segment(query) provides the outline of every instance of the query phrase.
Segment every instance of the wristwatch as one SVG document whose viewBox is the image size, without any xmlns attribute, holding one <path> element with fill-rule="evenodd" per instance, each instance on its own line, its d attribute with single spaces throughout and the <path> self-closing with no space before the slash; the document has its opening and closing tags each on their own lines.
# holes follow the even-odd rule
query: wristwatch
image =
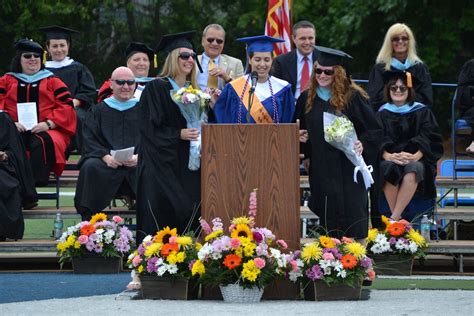
<svg viewBox="0 0 474 316">
<path fill-rule="evenodd" d="M 52 126 L 49 120 L 46 120 L 45 122 L 48 127 L 49 130 L 53 129 L 52 128 Z"/>
</svg>

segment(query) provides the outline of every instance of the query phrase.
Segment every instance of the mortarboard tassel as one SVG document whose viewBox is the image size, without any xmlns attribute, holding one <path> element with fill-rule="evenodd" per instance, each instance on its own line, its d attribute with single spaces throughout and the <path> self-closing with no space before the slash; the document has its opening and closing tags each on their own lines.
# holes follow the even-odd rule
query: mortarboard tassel
<svg viewBox="0 0 474 316">
<path fill-rule="evenodd" d="M 408 88 L 412 88 L 413 86 L 412 80 L 412 76 L 410 72 L 406 72 L 406 76 L 407 86 Z"/>
<path fill-rule="evenodd" d="M 158 66 L 157 58 L 157 54 L 154 54 L 154 68 L 157 68 Z"/>
</svg>

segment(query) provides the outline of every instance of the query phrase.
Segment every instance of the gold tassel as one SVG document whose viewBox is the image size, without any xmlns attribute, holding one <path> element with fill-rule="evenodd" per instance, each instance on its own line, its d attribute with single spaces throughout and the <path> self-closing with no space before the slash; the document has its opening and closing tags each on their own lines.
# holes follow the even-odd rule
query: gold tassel
<svg viewBox="0 0 474 316">
<path fill-rule="evenodd" d="M 406 76 L 407 86 L 408 88 L 412 88 L 413 87 L 412 78 L 412 74 L 410 72 L 406 72 Z"/>
<path fill-rule="evenodd" d="M 157 54 L 154 54 L 154 68 L 157 68 L 158 66 L 157 58 Z"/>
<path fill-rule="evenodd" d="M 47 60 L 47 51 L 44 51 L 43 54 L 43 64 L 45 64 Z"/>
</svg>

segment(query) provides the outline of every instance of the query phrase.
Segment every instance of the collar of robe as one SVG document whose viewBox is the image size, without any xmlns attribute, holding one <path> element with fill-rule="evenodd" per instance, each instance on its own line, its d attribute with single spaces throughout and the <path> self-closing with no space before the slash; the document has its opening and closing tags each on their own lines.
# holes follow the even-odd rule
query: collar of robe
<svg viewBox="0 0 474 316">
<path fill-rule="evenodd" d="M 138 83 L 146 83 L 151 81 L 157 78 L 153 77 L 135 77 L 135 81 Z"/>
<path fill-rule="evenodd" d="M 166 77 L 169 81 L 171 84 L 173 88 L 173 90 L 177 91 L 181 88 L 177 83 L 175 80 L 170 77 Z M 186 82 L 184 85 L 184 88 L 187 88 L 190 84 L 190 82 Z"/>
<path fill-rule="evenodd" d="M 392 56 L 391 62 L 391 66 L 398 70 L 403 71 L 407 70 L 408 69 L 412 66 L 412 64 L 407 57 L 404 63 L 401 62 L 397 59 L 393 57 Z"/>
<path fill-rule="evenodd" d="M 47 68 L 53 68 L 53 69 L 65 67 L 71 65 L 74 61 L 75 60 L 67 56 L 61 61 L 46 61 L 45 66 Z"/>
<path fill-rule="evenodd" d="M 105 99 L 104 101 L 109 107 L 122 112 L 127 110 L 133 107 L 138 103 L 139 99 L 134 97 L 128 100 L 123 102 L 118 100 L 113 96 L 110 97 Z"/>
<path fill-rule="evenodd" d="M 319 86 L 316 88 L 316 92 L 318 96 L 319 97 L 323 100 L 327 102 L 331 97 L 332 96 L 331 91 L 330 89 L 323 88 Z"/>
<path fill-rule="evenodd" d="M 390 103 L 386 103 L 379 108 L 379 112 L 386 110 L 393 113 L 402 114 L 406 114 L 411 113 L 426 107 L 426 106 L 418 102 L 414 102 L 412 103 L 407 103 L 401 106 L 398 106 L 394 104 Z"/>
<path fill-rule="evenodd" d="M 51 71 L 47 70 L 41 70 L 39 71 L 33 75 L 28 75 L 23 73 L 9 72 L 7 74 L 11 75 L 18 79 L 28 83 L 33 83 L 54 75 Z"/>
</svg>

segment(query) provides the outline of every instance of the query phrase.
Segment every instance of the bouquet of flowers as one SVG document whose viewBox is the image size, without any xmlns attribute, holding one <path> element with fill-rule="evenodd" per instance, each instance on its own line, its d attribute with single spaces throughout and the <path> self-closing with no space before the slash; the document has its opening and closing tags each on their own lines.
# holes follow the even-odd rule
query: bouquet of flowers
<svg viewBox="0 0 474 316">
<path fill-rule="evenodd" d="M 355 286 L 364 279 L 368 278 L 372 281 L 375 277 L 375 273 L 372 267 L 372 260 L 366 256 L 366 248 L 361 244 L 349 238 L 343 237 L 342 240 L 325 236 L 321 236 L 314 242 L 303 245 L 298 261 L 298 266 L 301 271 L 302 279 L 307 282 L 312 281 L 321 280 L 329 284 L 346 284 Z"/>
<path fill-rule="evenodd" d="M 395 222 L 390 222 L 387 217 L 382 216 L 382 221 L 385 223 L 386 227 L 384 231 L 380 231 L 376 228 L 369 230 L 367 241 L 367 248 L 371 254 L 396 254 L 403 257 L 424 256 L 424 250 L 428 246 L 422 235 L 411 226 L 409 222 L 402 220 Z"/>
<path fill-rule="evenodd" d="M 123 226 L 123 219 L 119 216 L 114 216 L 110 222 L 107 218 L 107 215 L 103 213 L 98 213 L 91 217 L 91 221 L 84 221 L 68 228 L 61 236 L 57 245 L 59 260 L 61 267 L 65 262 L 70 260 L 74 257 L 79 257 L 89 253 L 94 253 L 106 257 L 120 257 L 129 252 L 132 244 L 134 241 L 132 233 L 126 226 Z"/>
<path fill-rule="evenodd" d="M 327 142 L 336 148 L 344 152 L 345 156 L 355 165 L 353 177 L 357 184 L 357 173 L 360 171 L 363 177 L 366 190 L 374 183 L 371 173 L 372 171 L 372 166 L 367 166 L 362 155 L 356 153 L 354 149 L 354 144 L 357 140 L 357 136 L 352 122 L 348 118 L 343 115 L 338 116 L 324 111 L 323 116 L 324 134 L 326 142 Z"/>
<path fill-rule="evenodd" d="M 129 255 L 127 263 L 129 268 L 134 269 L 138 275 L 153 275 L 175 277 L 173 276 L 187 277 L 191 277 L 191 265 L 197 258 L 197 254 L 196 247 L 191 237 L 187 236 L 178 236 L 176 227 L 172 229 L 166 227 L 158 232 L 155 236 L 148 235 L 133 253 Z"/>
<path fill-rule="evenodd" d="M 201 219 L 201 226 L 206 235 L 204 239 L 205 243 L 198 251 L 198 259 L 192 264 L 192 275 L 200 275 L 200 281 L 205 284 L 216 285 L 224 285 L 237 284 L 245 288 L 252 288 L 257 287 L 261 289 L 267 284 L 279 276 L 290 274 L 296 279 L 296 262 L 291 255 L 281 252 L 288 247 L 285 241 L 276 239 L 275 235 L 268 229 L 255 227 L 256 205 L 256 192 L 251 192 L 249 215 L 232 219 L 231 224 L 228 230 L 230 234 L 225 235 L 223 224 L 219 217 L 212 220 L 213 228 L 205 220 Z"/>
<path fill-rule="evenodd" d="M 207 112 L 211 97 L 207 90 L 204 92 L 191 86 L 190 86 L 176 90 L 172 90 L 170 93 L 173 100 L 178 106 L 182 115 L 186 118 L 188 128 L 196 128 L 201 132 L 201 124 L 207 122 Z M 190 153 L 188 167 L 191 170 L 198 170 L 200 167 L 200 159 L 201 137 L 199 134 L 198 139 L 190 142 Z"/>
</svg>

